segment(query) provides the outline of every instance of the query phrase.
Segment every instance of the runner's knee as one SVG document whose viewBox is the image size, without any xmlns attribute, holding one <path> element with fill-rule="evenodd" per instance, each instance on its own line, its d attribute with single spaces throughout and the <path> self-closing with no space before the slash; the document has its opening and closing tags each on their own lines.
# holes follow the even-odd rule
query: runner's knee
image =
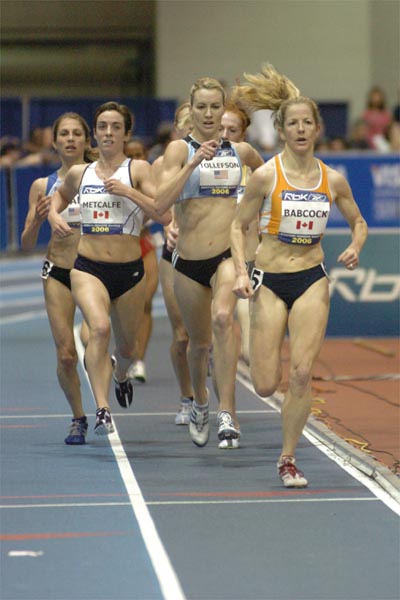
<svg viewBox="0 0 400 600">
<path fill-rule="evenodd" d="M 58 368 L 66 372 L 70 372 L 75 369 L 78 361 L 78 357 L 75 349 L 71 348 L 63 347 L 58 349 L 58 354 L 57 358 L 58 364 Z"/>
<path fill-rule="evenodd" d="M 301 391 L 305 391 L 309 386 L 311 378 L 311 366 L 305 361 L 301 361 L 292 365 L 291 366 L 289 376 L 289 386 L 293 387 L 301 393 Z"/>
<path fill-rule="evenodd" d="M 262 397 L 266 397 L 270 396 L 277 390 L 280 380 L 280 373 L 263 373 L 260 375 L 252 373 L 252 379 L 255 390 L 258 395 Z"/>
<path fill-rule="evenodd" d="M 233 315 L 229 307 L 221 306 L 212 314 L 212 325 L 213 331 L 217 333 L 225 331 L 229 328 L 233 326 Z"/>
</svg>

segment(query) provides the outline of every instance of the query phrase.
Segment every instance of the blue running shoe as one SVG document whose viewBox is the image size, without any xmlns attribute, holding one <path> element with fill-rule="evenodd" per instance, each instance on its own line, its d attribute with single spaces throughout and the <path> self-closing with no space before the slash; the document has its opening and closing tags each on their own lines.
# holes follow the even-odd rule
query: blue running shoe
<svg viewBox="0 0 400 600">
<path fill-rule="evenodd" d="M 78 418 L 74 418 L 73 417 L 68 436 L 64 440 L 67 445 L 84 445 L 86 442 L 85 438 L 87 433 L 88 427 L 87 416 Z"/>
</svg>

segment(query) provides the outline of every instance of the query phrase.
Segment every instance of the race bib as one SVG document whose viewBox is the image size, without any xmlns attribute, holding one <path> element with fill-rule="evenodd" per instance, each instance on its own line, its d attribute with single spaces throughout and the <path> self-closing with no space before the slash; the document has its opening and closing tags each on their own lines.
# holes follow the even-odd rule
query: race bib
<svg viewBox="0 0 400 600">
<path fill-rule="evenodd" d="M 215 197 L 227 197 L 236 196 L 237 192 L 237 188 L 240 183 L 241 175 L 241 167 L 236 155 L 230 155 L 232 149 L 219 149 L 216 155 L 213 159 L 208 161 L 204 160 L 199 166 L 199 172 L 200 176 L 199 185 L 199 191 L 201 196 Z"/>
<path fill-rule="evenodd" d="M 259 269 L 254 267 L 252 270 L 250 278 L 252 285 L 253 291 L 255 291 L 262 285 L 263 277 L 263 271 Z"/>
<path fill-rule="evenodd" d="M 330 204 L 326 195 L 307 192 L 300 192 L 282 191 L 282 205 L 281 221 L 279 229 L 278 238 L 282 242 L 299 245 L 312 245 L 318 243 L 325 230 L 330 211 Z"/>
<path fill-rule="evenodd" d="M 111 199 L 109 194 L 105 193 L 103 186 L 84 186 L 81 197 L 81 217 L 82 221 L 81 230 L 83 234 L 105 234 L 110 235 L 123 233 L 124 218 L 122 201 L 117 199 Z"/>
<path fill-rule="evenodd" d="M 41 278 L 45 280 L 47 280 L 54 265 L 55 264 L 50 261 L 51 260 L 45 259 L 42 266 Z"/>
<path fill-rule="evenodd" d="M 60 213 L 68 225 L 73 228 L 81 226 L 81 217 L 80 208 L 79 204 L 72 203 L 64 210 Z"/>
</svg>

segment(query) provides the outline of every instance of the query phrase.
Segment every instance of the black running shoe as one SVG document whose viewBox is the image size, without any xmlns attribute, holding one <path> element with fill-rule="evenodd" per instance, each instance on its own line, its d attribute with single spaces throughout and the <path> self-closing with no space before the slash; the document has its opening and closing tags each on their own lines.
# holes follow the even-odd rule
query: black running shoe
<svg viewBox="0 0 400 600">
<path fill-rule="evenodd" d="M 124 408 L 128 408 L 132 404 L 133 398 L 133 387 L 131 382 L 129 378 L 122 382 L 118 382 L 114 377 L 115 393 L 118 402 L 120 406 Z"/>
</svg>

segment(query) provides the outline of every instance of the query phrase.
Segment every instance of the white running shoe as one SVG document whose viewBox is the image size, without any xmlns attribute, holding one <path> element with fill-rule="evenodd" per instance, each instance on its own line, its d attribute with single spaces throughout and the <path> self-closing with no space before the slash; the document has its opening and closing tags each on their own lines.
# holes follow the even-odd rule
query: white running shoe
<svg viewBox="0 0 400 600">
<path fill-rule="evenodd" d="M 217 416 L 218 436 L 219 440 L 223 441 L 227 440 L 240 439 L 240 431 L 235 425 L 231 415 L 228 411 L 224 410 L 218 412 Z"/>
<path fill-rule="evenodd" d="M 189 426 L 189 432 L 193 443 L 200 447 L 206 446 L 209 438 L 209 402 L 204 405 L 197 405 L 194 399 L 192 405 Z"/>
<path fill-rule="evenodd" d="M 145 364 L 142 360 L 137 360 L 132 363 L 128 370 L 128 377 L 142 383 L 145 383 L 147 378 L 146 375 L 146 369 Z"/>
<path fill-rule="evenodd" d="M 220 449 L 236 449 L 240 448 L 240 435 L 238 438 L 224 439 L 219 442 L 218 447 Z"/>
<path fill-rule="evenodd" d="M 192 400 L 189 398 L 182 398 L 180 408 L 175 417 L 175 425 L 188 425 L 190 421 L 190 417 L 192 408 Z"/>
<path fill-rule="evenodd" d="M 295 458 L 292 456 L 283 456 L 281 460 L 278 462 L 277 467 L 278 473 L 285 487 L 291 487 L 300 488 L 305 487 L 309 484 L 307 480 L 304 476 L 304 473 L 297 468 Z"/>
</svg>

